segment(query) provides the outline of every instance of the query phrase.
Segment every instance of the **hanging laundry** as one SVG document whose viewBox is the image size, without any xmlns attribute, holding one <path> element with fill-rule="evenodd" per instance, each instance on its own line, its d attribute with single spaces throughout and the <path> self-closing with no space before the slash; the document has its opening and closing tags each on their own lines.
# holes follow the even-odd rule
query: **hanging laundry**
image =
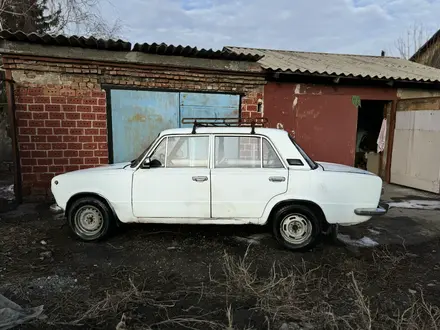
<svg viewBox="0 0 440 330">
<path fill-rule="evenodd" d="M 385 148 L 386 138 L 387 121 L 384 117 L 381 127 L 377 141 L 377 151 L 378 153 L 383 152 L 384 148 Z"/>
</svg>

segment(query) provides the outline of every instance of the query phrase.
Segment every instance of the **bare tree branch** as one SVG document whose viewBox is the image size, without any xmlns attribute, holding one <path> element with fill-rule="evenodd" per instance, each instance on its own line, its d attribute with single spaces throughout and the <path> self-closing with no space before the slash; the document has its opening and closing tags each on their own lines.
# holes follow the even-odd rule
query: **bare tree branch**
<svg viewBox="0 0 440 330">
<path fill-rule="evenodd" d="M 430 31 L 421 23 L 414 23 L 405 33 L 405 34 L 398 38 L 395 42 L 395 48 L 401 58 L 408 59 L 428 40 L 431 35 Z"/>
<path fill-rule="evenodd" d="M 65 33 L 68 31 L 72 31 L 76 34 L 99 37 L 100 38 L 117 38 L 121 28 L 121 23 L 118 19 L 113 25 L 109 25 L 106 19 L 101 15 L 100 8 L 100 0 L 50 0 L 51 6 L 50 10 L 56 10 L 60 5 L 62 9 L 60 17 L 60 22 L 57 27 L 49 32 L 56 34 L 61 33 Z M 111 6 L 112 4 L 110 0 L 106 0 L 106 5 Z"/>
<path fill-rule="evenodd" d="M 102 1 L 98 0 L 0 0 L 0 29 L 22 30 L 26 33 L 32 32 L 36 32 L 52 34 L 69 34 L 73 33 L 88 36 L 94 36 L 100 38 L 117 38 L 121 28 L 121 21 L 117 20 L 113 24 L 109 24 L 100 11 L 100 5 Z M 107 6 L 112 5 L 110 0 L 105 0 Z"/>
</svg>

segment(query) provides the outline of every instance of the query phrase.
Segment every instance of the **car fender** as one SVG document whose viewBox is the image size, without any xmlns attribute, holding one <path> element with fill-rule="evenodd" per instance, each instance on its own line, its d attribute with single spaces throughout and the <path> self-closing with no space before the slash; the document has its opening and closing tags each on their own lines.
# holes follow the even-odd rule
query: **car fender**
<svg viewBox="0 0 440 330">
<path fill-rule="evenodd" d="M 99 192 L 95 192 L 89 191 L 87 192 L 79 192 L 75 193 L 68 198 L 66 205 L 65 213 L 67 216 L 67 211 L 73 201 L 79 198 L 91 196 L 93 197 L 97 197 L 102 200 L 108 205 L 112 212 L 115 217 L 117 218 L 118 216 L 116 212 L 113 204 L 105 197 L 103 193 Z"/>
<path fill-rule="evenodd" d="M 264 210 L 262 216 L 259 220 L 259 224 L 263 225 L 267 223 L 271 214 L 272 210 L 277 207 L 281 203 L 288 202 L 292 204 L 292 205 L 297 204 L 301 204 L 310 203 L 320 208 L 323 213 L 325 218 L 327 218 L 326 214 L 324 209 L 321 204 L 306 196 L 301 196 L 294 194 L 290 194 L 286 194 L 278 195 L 274 197 L 269 201 Z"/>
</svg>

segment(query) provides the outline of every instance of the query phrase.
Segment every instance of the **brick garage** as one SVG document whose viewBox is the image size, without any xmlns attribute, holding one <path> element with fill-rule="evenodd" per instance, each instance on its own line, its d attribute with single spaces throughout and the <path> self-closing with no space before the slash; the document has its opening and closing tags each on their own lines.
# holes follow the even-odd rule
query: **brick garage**
<svg viewBox="0 0 440 330">
<path fill-rule="evenodd" d="M 109 163 L 109 133 L 105 86 L 121 86 L 130 88 L 185 91 L 233 93 L 241 95 L 241 117 L 262 116 L 257 111 L 259 99 L 263 99 L 264 79 L 259 64 L 243 56 L 225 55 L 226 59 L 205 59 L 203 54 L 197 54 L 197 59 L 190 56 L 168 56 L 123 50 L 101 50 L 67 46 L 41 45 L 42 41 L 36 44 L 15 40 L 11 35 L 3 38 L 0 50 L 3 56 L 3 64 L 6 74 L 7 82 L 13 86 L 13 96 L 9 101 L 15 117 L 15 125 L 19 179 L 19 192 L 25 199 L 47 199 L 51 197 L 50 188 L 50 180 L 54 175 L 70 171 L 92 167 Z"/>
</svg>

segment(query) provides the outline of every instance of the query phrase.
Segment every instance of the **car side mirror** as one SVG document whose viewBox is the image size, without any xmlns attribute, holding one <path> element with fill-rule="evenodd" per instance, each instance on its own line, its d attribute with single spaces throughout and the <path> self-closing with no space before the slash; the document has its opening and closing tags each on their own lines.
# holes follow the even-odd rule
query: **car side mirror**
<svg viewBox="0 0 440 330">
<path fill-rule="evenodd" d="M 151 167 L 151 161 L 150 157 L 146 157 L 142 164 L 142 168 L 146 169 Z"/>
<path fill-rule="evenodd" d="M 156 159 L 151 160 L 151 158 L 149 157 L 147 157 L 142 164 L 141 168 L 146 169 L 151 168 L 162 167 L 162 165 L 160 161 Z"/>
</svg>

